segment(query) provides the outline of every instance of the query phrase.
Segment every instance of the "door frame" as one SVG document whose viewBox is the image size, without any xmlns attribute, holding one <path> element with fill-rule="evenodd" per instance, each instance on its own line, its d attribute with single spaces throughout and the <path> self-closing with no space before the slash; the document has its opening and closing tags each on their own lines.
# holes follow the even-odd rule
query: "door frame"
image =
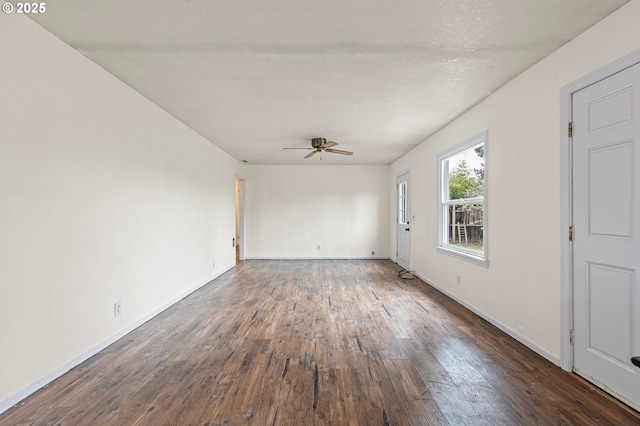
<svg viewBox="0 0 640 426">
<path fill-rule="evenodd" d="M 560 133 L 560 198 L 561 230 L 560 234 L 561 260 L 561 311 L 560 342 L 560 367 L 566 371 L 573 372 L 574 360 L 573 346 L 570 342 L 571 331 L 573 327 L 573 266 L 572 245 L 569 239 L 569 228 L 572 224 L 572 142 L 568 134 L 568 126 L 571 121 L 573 108 L 572 97 L 574 93 L 640 62 L 640 48 L 627 55 L 565 86 L 561 90 Z"/>
<path fill-rule="evenodd" d="M 394 220 L 395 243 L 396 251 L 395 262 L 398 263 L 399 244 L 398 225 L 398 198 L 399 194 L 398 189 L 398 180 L 400 176 L 408 175 L 408 196 L 407 209 L 410 220 L 409 227 L 413 227 L 413 219 L 411 207 L 411 169 L 407 168 L 396 173 L 394 181 L 395 192 L 394 201 L 394 212 L 393 216 Z M 411 238 L 409 241 L 409 251 L 408 262 L 410 267 L 411 261 Z"/>
</svg>

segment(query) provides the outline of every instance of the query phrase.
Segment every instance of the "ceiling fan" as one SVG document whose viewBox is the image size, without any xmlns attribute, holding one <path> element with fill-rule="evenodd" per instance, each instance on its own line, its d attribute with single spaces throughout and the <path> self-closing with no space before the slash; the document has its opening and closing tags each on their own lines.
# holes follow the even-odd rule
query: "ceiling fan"
<svg viewBox="0 0 640 426">
<path fill-rule="evenodd" d="M 303 158 L 309 158 L 319 152 L 320 153 L 325 152 L 346 155 L 351 155 L 354 153 L 352 152 L 342 150 L 334 149 L 331 148 L 339 144 L 335 143 L 337 142 L 327 141 L 323 138 L 312 138 L 311 141 L 312 148 L 282 148 L 285 149 L 298 149 L 313 150 Z"/>
</svg>

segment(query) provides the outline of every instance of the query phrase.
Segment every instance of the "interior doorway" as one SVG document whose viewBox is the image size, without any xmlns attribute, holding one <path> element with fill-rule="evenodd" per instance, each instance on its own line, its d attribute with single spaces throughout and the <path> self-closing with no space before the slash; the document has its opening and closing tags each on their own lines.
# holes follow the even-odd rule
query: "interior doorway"
<svg viewBox="0 0 640 426">
<path fill-rule="evenodd" d="M 234 240 L 235 248 L 235 262 L 237 266 L 245 257 L 244 244 L 244 204 L 245 184 L 244 180 L 240 178 L 235 178 L 235 236 Z"/>
</svg>

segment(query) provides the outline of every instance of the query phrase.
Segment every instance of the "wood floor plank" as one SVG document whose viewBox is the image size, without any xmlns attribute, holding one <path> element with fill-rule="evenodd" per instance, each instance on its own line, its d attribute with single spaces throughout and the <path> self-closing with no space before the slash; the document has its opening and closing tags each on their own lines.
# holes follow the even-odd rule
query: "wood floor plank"
<svg viewBox="0 0 640 426">
<path fill-rule="evenodd" d="M 389 261 L 371 260 L 246 261 L 170 308 L 1 415 L 0 425 L 384 425 L 592 425 L 640 425 L 640 416 L 576 376 L 563 371 L 420 280 L 404 280 L 396 275 L 401 268 Z"/>
</svg>

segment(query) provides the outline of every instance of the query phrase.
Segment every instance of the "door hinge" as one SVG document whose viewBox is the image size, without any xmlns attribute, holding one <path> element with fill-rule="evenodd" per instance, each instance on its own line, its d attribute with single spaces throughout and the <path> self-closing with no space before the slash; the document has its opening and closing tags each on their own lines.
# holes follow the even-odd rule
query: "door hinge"
<svg viewBox="0 0 640 426">
<path fill-rule="evenodd" d="M 573 137 L 573 122 L 569 122 L 568 125 L 568 137 L 571 138 Z"/>
<path fill-rule="evenodd" d="M 569 241 L 573 241 L 573 227 L 572 224 L 569 228 Z"/>
<path fill-rule="evenodd" d="M 573 345 L 575 344 L 575 333 L 574 329 L 571 329 L 569 334 L 570 344 Z"/>
</svg>

